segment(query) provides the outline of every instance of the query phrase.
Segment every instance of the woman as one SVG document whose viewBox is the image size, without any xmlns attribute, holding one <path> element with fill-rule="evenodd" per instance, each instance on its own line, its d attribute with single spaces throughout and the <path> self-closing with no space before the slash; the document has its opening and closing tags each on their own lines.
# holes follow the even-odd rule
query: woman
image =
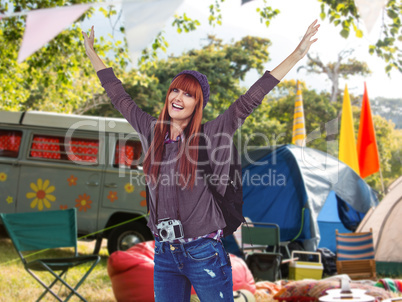
<svg viewBox="0 0 402 302">
<path fill-rule="evenodd" d="M 316 20 L 308 28 L 302 40 L 293 52 L 280 64 L 270 72 L 266 72 L 246 93 L 238 98 L 228 109 L 215 119 L 204 124 L 201 133 L 201 123 L 203 110 L 209 99 L 209 84 L 206 76 L 194 70 L 186 70 L 175 76 L 168 90 L 163 109 L 158 119 L 142 111 L 125 91 L 111 68 L 107 68 L 94 50 L 94 31 L 92 26 L 90 36 L 83 32 L 86 52 L 103 86 L 114 105 L 140 135 L 145 154 L 144 171 L 148 177 L 150 200 L 149 208 L 150 212 L 148 225 L 155 236 L 155 247 L 154 288 L 156 301 L 189 301 L 192 284 L 201 301 L 233 301 L 232 274 L 230 260 L 221 243 L 222 231 L 226 225 L 222 214 L 206 184 L 201 181 L 202 173 L 197 170 L 198 148 L 199 134 L 204 136 L 211 167 L 215 176 L 222 179 L 229 174 L 230 148 L 234 133 L 268 93 L 308 51 L 310 47 L 317 39 L 312 39 L 319 27 Z M 217 191 L 223 195 L 226 186 L 218 181 Z"/>
</svg>

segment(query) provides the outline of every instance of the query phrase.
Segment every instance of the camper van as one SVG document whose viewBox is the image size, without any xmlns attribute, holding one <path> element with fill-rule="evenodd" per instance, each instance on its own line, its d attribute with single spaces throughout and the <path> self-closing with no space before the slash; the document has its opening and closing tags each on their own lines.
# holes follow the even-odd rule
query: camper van
<svg viewBox="0 0 402 302">
<path fill-rule="evenodd" d="M 146 225 L 147 217 L 145 182 L 141 164 L 143 157 L 139 136 L 125 119 L 59 114 L 35 111 L 19 112 L 0 111 L 0 213 L 8 213 L 57 210 L 77 208 L 77 223 L 79 236 L 91 239 L 97 238 L 100 243 L 102 238 L 106 238 L 109 253 L 119 250 L 125 250 L 138 242 L 154 239 Z"/>
</svg>

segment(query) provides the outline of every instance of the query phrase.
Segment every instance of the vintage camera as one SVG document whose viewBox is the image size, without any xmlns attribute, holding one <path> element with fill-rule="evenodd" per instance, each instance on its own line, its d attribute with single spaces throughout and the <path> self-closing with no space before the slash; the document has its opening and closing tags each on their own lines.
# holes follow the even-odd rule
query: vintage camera
<svg viewBox="0 0 402 302">
<path fill-rule="evenodd" d="M 159 223 L 157 224 L 158 234 L 162 242 L 163 241 L 171 241 L 175 239 L 181 239 L 184 237 L 182 223 L 181 225 L 181 221 L 167 218 L 169 219 L 167 219 L 159 220 Z"/>
</svg>

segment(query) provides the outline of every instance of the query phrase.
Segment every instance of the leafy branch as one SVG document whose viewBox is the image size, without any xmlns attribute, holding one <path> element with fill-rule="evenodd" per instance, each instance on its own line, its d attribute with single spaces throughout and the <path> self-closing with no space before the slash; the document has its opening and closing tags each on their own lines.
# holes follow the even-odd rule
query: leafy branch
<svg viewBox="0 0 402 302">
<path fill-rule="evenodd" d="M 388 0 L 383 13 L 382 24 L 382 32 L 377 42 L 373 45 L 369 46 L 369 54 L 375 54 L 386 62 L 385 70 L 389 75 L 392 69 L 396 69 L 402 72 L 402 52 L 397 42 L 402 42 L 402 27 L 401 23 L 402 5 L 402 0 Z M 351 30 L 355 32 L 356 37 L 360 38 L 363 37 L 363 33 L 356 24 L 360 19 L 357 8 L 353 0 L 345 0 L 341 1 L 333 0 L 317 0 L 322 3 L 321 5 L 321 13 L 320 15 L 322 20 L 328 18 L 329 22 L 341 27 L 340 35 L 345 38 L 348 38 Z"/>
</svg>

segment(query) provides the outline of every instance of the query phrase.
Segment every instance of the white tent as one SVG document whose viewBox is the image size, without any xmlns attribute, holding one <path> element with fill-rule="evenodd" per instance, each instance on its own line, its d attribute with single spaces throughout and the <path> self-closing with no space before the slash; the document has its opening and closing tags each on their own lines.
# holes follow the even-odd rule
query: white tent
<svg viewBox="0 0 402 302">
<path fill-rule="evenodd" d="M 368 212 L 356 231 L 357 232 L 365 232 L 370 230 L 370 227 L 373 231 L 373 237 L 375 249 L 375 255 L 377 270 L 378 273 L 383 274 L 400 276 L 402 272 L 402 225 L 401 221 L 402 215 L 402 175 L 390 187 L 390 191 L 383 199 L 376 208 L 373 208 Z"/>
</svg>

